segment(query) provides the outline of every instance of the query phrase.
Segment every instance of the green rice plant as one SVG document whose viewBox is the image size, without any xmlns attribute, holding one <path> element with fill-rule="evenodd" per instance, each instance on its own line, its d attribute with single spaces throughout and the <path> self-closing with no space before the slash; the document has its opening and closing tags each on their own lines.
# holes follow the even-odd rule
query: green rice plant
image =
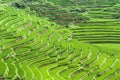
<svg viewBox="0 0 120 80">
<path fill-rule="evenodd" d="M 115 79 L 115 80 L 119 78 L 119 68 L 120 66 L 118 64 L 120 63 L 119 58 L 119 52 L 114 49 L 113 49 L 109 51 L 109 47 L 104 49 L 99 46 L 92 44 L 87 44 L 91 42 L 97 43 L 99 42 L 101 43 L 105 41 L 108 42 L 114 42 L 119 43 L 119 26 L 115 26 L 115 28 L 112 27 L 114 26 L 108 26 L 104 28 L 104 26 L 85 26 L 74 28 L 69 29 L 58 25 L 55 23 L 45 18 L 40 18 L 36 16 L 28 14 L 23 10 L 21 10 L 9 7 L 5 7 L 4 6 L 5 10 L 1 10 L 0 14 L 0 80 L 90 80 L 94 79 L 98 80 L 107 79 Z M 109 23 L 109 20 L 105 20 L 103 21 L 108 21 Z M 107 38 L 103 37 L 107 36 Z M 98 21 L 96 22 L 99 22 L 99 18 Z"/>
</svg>

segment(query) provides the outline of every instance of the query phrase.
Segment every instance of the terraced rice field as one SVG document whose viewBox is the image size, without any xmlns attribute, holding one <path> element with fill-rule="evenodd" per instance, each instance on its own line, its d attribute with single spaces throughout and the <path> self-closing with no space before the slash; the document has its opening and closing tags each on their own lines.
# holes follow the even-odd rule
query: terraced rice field
<svg viewBox="0 0 120 80">
<path fill-rule="evenodd" d="M 80 26 L 78 27 L 74 28 L 76 27 L 71 28 L 71 29 L 73 32 L 73 38 L 75 39 L 79 39 L 77 40 L 82 41 L 87 43 L 102 44 L 119 44 L 120 42 L 120 35 L 119 37 L 120 29 L 120 19 L 118 18 L 116 18 L 119 17 L 118 15 L 115 15 L 118 17 L 115 17 L 114 15 L 113 17 L 113 15 L 118 13 L 120 10 L 118 10 L 119 7 L 117 5 L 117 4 L 113 6 L 112 5 L 110 6 L 98 5 L 96 5 L 100 7 L 93 6 L 95 7 L 90 7 L 88 12 L 86 13 L 82 13 L 85 15 L 90 17 L 90 20 L 88 22 L 80 24 L 81 23 L 77 24 Z"/>
<path fill-rule="evenodd" d="M 87 44 L 90 43 L 119 43 L 119 26 L 114 26 L 116 27 L 109 26 L 104 28 L 100 26 L 96 26 L 88 27 L 90 26 L 75 28 L 69 29 L 58 25 L 55 23 L 45 18 L 41 18 L 34 15 L 27 14 L 24 10 L 18 9 L 13 8 L 8 6 L 9 7 L 3 7 L 3 9 L 0 9 L 0 80 L 119 80 L 120 78 L 120 56 L 119 52 L 113 49 L 114 53 L 92 44 Z"/>
<path fill-rule="evenodd" d="M 120 30 L 119 26 L 113 26 L 115 27 L 111 26 L 105 26 L 107 27 L 102 26 L 104 27 L 100 26 L 85 26 L 87 27 L 83 26 L 85 27 L 76 28 L 72 28 L 73 32 L 73 38 L 78 39 L 80 41 L 92 43 L 98 43 L 96 44 L 100 43 L 98 44 L 103 43 L 114 43 L 119 44 L 120 42 Z"/>
</svg>

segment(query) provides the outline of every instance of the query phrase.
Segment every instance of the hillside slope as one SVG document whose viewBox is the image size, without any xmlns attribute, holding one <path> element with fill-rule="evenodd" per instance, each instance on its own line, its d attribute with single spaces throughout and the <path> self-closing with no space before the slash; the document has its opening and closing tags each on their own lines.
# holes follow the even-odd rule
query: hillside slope
<svg viewBox="0 0 120 80">
<path fill-rule="evenodd" d="M 106 79 L 104 80 L 116 80 L 120 78 L 119 73 L 120 75 L 120 69 L 119 71 L 120 63 L 120 56 L 115 50 L 115 54 L 108 52 L 110 51 L 103 50 L 93 45 L 83 43 L 78 41 L 74 39 L 72 39 L 72 31 L 66 28 L 62 27 L 58 25 L 53 22 L 48 21 L 46 18 L 41 18 L 34 16 L 36 15 L 31 15 L 27 14 L 24 10 L 17 9 L 9 7 L 3 7 L 0 11 L 0 68 L 0 80 L 53 80 L 89 80 L 93 79 L 100 80 Z"/>
</svg>

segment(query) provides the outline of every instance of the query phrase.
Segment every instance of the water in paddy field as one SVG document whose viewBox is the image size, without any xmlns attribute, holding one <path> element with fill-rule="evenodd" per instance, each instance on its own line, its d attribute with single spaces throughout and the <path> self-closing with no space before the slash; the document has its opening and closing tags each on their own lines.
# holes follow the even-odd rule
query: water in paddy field
<svg viewBox="0 0 120 80">
<path fill-rule="evenodd" d="M 120 0 L 0 0 L 0 80 L 120 80 L 120 23 Z"/>
</svg>

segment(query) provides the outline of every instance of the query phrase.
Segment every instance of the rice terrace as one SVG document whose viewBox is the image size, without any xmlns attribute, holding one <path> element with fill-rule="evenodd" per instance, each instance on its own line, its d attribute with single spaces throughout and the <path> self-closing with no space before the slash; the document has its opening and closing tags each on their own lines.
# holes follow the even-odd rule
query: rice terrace
<svg viewBox="0 0 120 80">
<path fill-rule="evenodd" d="M 120 0 L 0 0 L 0 80 L 120 80 Z"/>
</svg>

